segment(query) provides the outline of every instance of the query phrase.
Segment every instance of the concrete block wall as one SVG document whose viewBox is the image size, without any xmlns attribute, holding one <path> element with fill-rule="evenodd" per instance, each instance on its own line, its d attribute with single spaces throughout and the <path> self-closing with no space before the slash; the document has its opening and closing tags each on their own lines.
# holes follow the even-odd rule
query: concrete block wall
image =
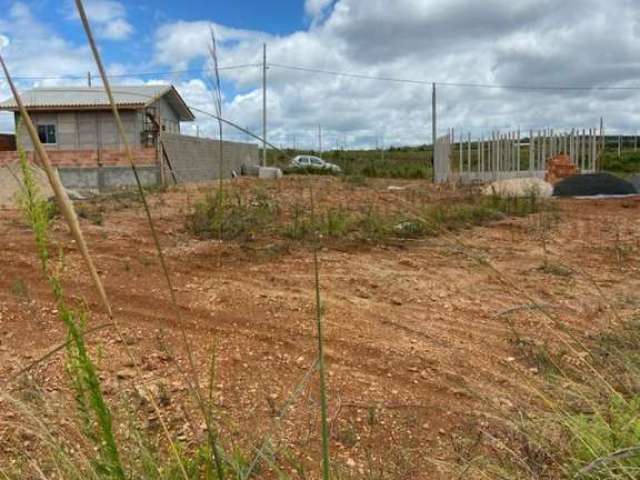
<svg viewBox="0 0 640 480">
<path fill-rule="evenodd" d="M 136 182 L 132 169 L 128 166 L 109 166 L 105 167 L 61 167 L 57 169 L 62 182 L 65 187 L 76 190 L 82 190 L 105 191 L 135 186 Z M 137 166 L 137 171 L 140 179 L 143 186 L 154 186 L 160 184 L 160 170 L 158 166 L 154 165 Z"/>
<path fill-rule="evenodd" d="M 203 182 L 219 179 L 221 173 L 223 178 L 230 178 L 232 170 L 240 174 L 241 166 L 259 165 L 259 152 L 258 145 L 245 143 L 223 141 L 223 161 L 222 172 L 220 172 L 220 142 L 215 140 L 168 133 L 162 133 L 162 143 L 178 183 Z M 166 177 L 170 182 L 173 178 L 171 172 L 167 171 Z"/>
</svg>

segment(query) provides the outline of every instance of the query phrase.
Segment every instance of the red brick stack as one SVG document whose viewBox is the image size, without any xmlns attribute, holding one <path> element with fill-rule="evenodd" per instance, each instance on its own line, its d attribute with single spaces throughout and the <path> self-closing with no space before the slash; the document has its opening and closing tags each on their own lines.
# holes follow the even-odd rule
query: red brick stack
<svg viewBox="0 0 640 480">
<path fill-rule="evenodd" d="M 578 168 L 571 161 L 570 157 L 565 154 L 560 154 L 553 157 L 547 161 L 547 170 L 545 176 L 545 181 L 549 183 L 554 184 L 567 177 L 579 174 Z"/>
</svg>

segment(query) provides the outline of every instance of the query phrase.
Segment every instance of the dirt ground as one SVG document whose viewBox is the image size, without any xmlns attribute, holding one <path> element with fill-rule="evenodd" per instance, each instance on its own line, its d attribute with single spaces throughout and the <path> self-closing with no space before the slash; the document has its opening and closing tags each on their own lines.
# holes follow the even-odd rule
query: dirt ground
<svg viewBox="0 0 640 480">
<path fill-rule="evenodd" d="M 539 215 L 500 221 L 438 237 L 377 246 L 329 245 L 319 251 L 321 294 L 324 307 L 332 454 L 341 468 L 359 478 L 384 469 L 385 478 L 451 478 L 451 465 L 456 463 L 456 445 L 472 425 L 483 425 L 497 405 L 516 411 L 531 400 L 524 380 L 539 377 L 538 367 L 515 346 L 514 336 L 553 349 L 561 335 L 557 325 L 588 335 L 610 325 L 640 303 L 640 197 L 608 200 L 556 200 L 560 216 L 544 234 Z M 279 460 L 285 471 L 294 472 L 296 463 L 305 464 L 307 472 L 317 471 L 320 450 L 317 375 L 307 376 L 316 356 L 314 270 L 310 247 L 292 242 L 282 245 L 263 240 L 245 243 L 195 240 L 185 229 L 185 211 L 211 187 L 151 194 L 150 202 L 177 293 L 179 313 L 172 307 L 141 206 L 136 202 L 104 200 L 102 224 L 82 219 L 82 225 L 128 345 L 142 364 L 143 380 L 136 379 L 114 327 L 101 328 L 87 336 L 96 351 L 107 398 L 116 405 L 142 381 L 167 398 L 161 404 L 178 438 L 188 443 L 202 437 L 202 422 L 191 406 L 178 366 L 188 370 L 180 325 L 186 329 L 204 385 L 208 376 L 212 344 L 216 355 L 215 394 L 222 441 L 246 450 L 268 436 L 283 453 Z M 0 386 L 17 394 L 24 386 L 21 371 L 67 338 L 40 270 L 31 233 L 16 210 L 3 209 L 0 217 Z M 379 180 L 358 188 L 334 178 L 317 178 L 312 181 L 320 206 L 343 204 L 410 205 L 417 198 L 452 202 L 461 194 L 419 181 Z M 54 237 L 63 248 L 65 258 L 64 287 L 72 298 L 86 301 L 90 314 L 87 330 L 108 323 L 62 220 L 55 220 Z M 32 367 L 28 375 L 51 395 L 67 396 L 63 351 Z M 305 199 L 306 178 L 292 177 L 260 186 L 283 203 Z M 0 452 L 9 453 L 10 424 L 0 404 Z M 542 304 L 554 313 L 554 321 L 527 305 Z M 251 188 L 257 180 L 241 180 L 241 188 Z"/>
</svg>

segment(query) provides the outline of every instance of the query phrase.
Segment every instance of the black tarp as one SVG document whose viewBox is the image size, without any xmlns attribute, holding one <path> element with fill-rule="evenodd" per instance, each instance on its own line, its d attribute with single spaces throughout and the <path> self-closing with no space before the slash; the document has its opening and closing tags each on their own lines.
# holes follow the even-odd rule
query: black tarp
<svg viewBox="0 0 640 480">
<path fill-rule="evenodd" d="M 593 174 L 576 175 L 563 179 L 554 186 L 554 196 L 564 197 L 571 196 L 621 195 L 632 194 L 637 193 L 636 188 L 629 182 L 613 175 L 608 173 L 597 173 Z"/>
</svg>

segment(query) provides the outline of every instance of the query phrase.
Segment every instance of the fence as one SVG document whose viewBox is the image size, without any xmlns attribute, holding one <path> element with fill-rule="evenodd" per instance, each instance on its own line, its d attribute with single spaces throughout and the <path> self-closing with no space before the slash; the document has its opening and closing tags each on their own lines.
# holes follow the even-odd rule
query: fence
<svg viewBox="0 0 640 480">
<path fill-rule="evenodd" d="M 450 162 L 452 151 L 451 131 L 449 134 L 438 138 L 437 139 L 434 146 L 434 179 L 436 183 L 443 183 L 449 181 L 451 170 L 451 162 Z"/>
<path fill-rule="evenodd" d="M 437 138 L 434 165 L 436 182 L 458 181 L 462 183 L 485 182 L 501 179 L 528 177 L 544 178 L 549 159 L 560 154 L 567 155 L 572 163 L 583 173 L 589 173 L 597 170 L 598 155 L 604 144 L 604 131 L 593 128 L 580 130 L 573 129 L 569 132 L 556 132 L 551 129 L 536 131 L 530 130 L 528 137 L 523 138 L 519 130 L 505 133 L 494 131 L 486 139 L 483 135 L 480 139 L 472 140 L 471 134 L 460 133 L 456 142 L 455 133 L 452 128 L 447 135 Z"/>
<path fill-rule="evenodd" d="M 164 163 L 167 168 L 166 176 L 168 180 L 178 183 L 199 182 L 211 181 L 220 177 L 229 178 L 233 172 L 240 174 L 242 167 L 246 167 L 259 164 L 258 146 L 254 144 L 224 141 L 222 151 L 223 159 L 221 172 L 220 151 L 220 141 L 188 136 L 178 134 L 162 133 L 162 144 L 164 151 Z"/>
</svg>

